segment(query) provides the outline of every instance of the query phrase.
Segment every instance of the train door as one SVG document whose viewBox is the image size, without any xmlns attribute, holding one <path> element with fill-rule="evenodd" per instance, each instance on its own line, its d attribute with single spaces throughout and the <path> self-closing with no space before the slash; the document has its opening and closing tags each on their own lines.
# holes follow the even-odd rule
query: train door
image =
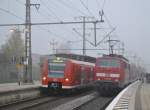
<svg viewBox="0 0 150 110">
<path fill-rule="evenodd" d="M 129 78 L 129 64 L 125 62 L 123 62 L 124 67 L 123 65 L 124 71 L 124 83 L 125 85 L 128 84 L 130 79 Z M 124 86 L 124 85 L 123 84 L 123 86 Z"/>
<path fill-rule="evenodd" d="M 85 83 L 86 77 L 86 69 L 85 65 L 82 65 L 81 68 L 81 84 L 83 85 Z"/>
<path fill-rule="evenodd" d="M 81 74 L 80 70 L 80 66 L 78 64 L 74 64 L 73 70 L 73 74 L 74 73 L 72 77 L 73 79 L 73 83 L 75 84 L 79 84 L 80 80 L 80 72 Z"/>
<path fill-rule="evenodd" d="M 93 67 L 90 67 L 90 82 L 92 82 L 94 78 L 94 72 Z"/>
</svg>

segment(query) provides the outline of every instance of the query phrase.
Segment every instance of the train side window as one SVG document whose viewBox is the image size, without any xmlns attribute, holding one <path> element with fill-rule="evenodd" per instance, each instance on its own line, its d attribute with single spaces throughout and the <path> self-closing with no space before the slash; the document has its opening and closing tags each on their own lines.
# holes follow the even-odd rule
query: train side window
<svg viewBox="0 0 150 110">
<path fill-rule="evenodd" d="M 80 57 L 78 56 L 77 55 L 76 60 L 80 60 Z"/>
<path fill-rule="evenodd" d="M 43 68 L 43 64 L 40 64 L 40 68 Z"/>
<path fill-rule="evenodd" d="M 124 66 L 126 70 L 128 67 L 127 63 L 124 62 Z"/>
<path fill-rule="evenodd" d="M 127 68 L 129 69 L 129 64 L 127 64 Z"/>
<path fill-rule="evenodd" d="M 90 78 L 93 78 L 93 68 L 91 66 L 90 71 Z"/>
<path fill-rule="evenodd" d="M 91 72 L 93 72 L 93 67 L 91 67 Z"/>
<path fill-rule="evenodd" d="M 48 65 L 48 70 L 50 70 L 50 65 Z"/>
<path fill-rule="evenodd" d="M 84 80 L 86 76 L 85 68 L 83 64 L 81 68 L 82 70 L 82 74 L 81 75 Z"/>
</svg>

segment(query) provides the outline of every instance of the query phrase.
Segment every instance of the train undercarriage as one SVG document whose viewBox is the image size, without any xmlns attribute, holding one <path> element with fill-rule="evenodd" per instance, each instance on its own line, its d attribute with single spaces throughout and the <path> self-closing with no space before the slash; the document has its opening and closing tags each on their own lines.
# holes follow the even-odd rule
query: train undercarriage
<svg viewBox="0 0 150 110">
<path fill-rule="evenodd" d="M 110 96 L 115 95 L 121 91 L 122 89 L 119 85 L 119 83 L 117 82 L 106 82 L 108 81 L 104 82 L 98 81 L 95 83 L 95 87 L 96 91 L 98 91 L 100 95 L 105 96 Z"/>
</svg>

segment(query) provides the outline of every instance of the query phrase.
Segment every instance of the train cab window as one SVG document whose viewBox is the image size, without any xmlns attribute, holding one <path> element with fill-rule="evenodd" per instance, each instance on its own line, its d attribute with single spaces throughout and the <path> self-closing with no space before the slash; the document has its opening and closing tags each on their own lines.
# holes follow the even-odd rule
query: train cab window
<svg viewBox="0 0 150 110">
<path fill-rule="evenodd" d="M 124 65 L 125 69 L 129 69 L 130 68 L 129 65 L 130 64 L 124 63 Z"/>
<path fill-rule="evenodd" d="M 48 65 L 48 69 L 49 73 L 48 71 L 48 76 L 54 78 L 63 78 L 64 77 L 64 73 L 65 67 L 66 66 L 65 62 L 57 62 L 59 61 L 55 62 L 54 60 L 52 61 L 49 60 Z"/>
<path fill-rule="evenodd" d="M 120 66 L 120 64 L 118 60 L 112 59 L 102 59 L 98 61 L 97 61 L 96 65 L 102 67 L 114 67 L 115 68 Z"/>
</svg>

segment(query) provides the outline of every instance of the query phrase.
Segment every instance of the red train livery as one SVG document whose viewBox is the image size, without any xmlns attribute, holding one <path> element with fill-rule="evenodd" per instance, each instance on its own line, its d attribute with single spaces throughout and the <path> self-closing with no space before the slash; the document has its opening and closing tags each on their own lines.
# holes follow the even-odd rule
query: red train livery
<svg viewBox="0 0 150 110">
<path fill-rule="evenodd" d="M 54 54 L 56 55 L 51 55 L 46 58 L 45 59 L 42 68 L 42 86 L 47 88 L 51 90 L 53 90 L 72 89 L 81 88 L 89 86 L 94 82 L 94 74 L 93 74 L 95 58 L 87 56 L 78 55 L 72 54 Z"/>
<path fill-rule="evenodd" d="M 130 65 L 128 60 L 122 56 L 118 55 L 105 55 L 102 57 L 100 57 L 96 59 L 96 62 L 94 70 L 94 78 L 96 85 L 97 90 L 101 92 L 100 93 L 104 94 L 119 90 L 120 89 L 124 88 L 127 85 L 133 81 L 136 80 L 136 77 L 132 77 L 137 73 L 133 73 L 133 68 L 130 68 Z"/>
</svg>

